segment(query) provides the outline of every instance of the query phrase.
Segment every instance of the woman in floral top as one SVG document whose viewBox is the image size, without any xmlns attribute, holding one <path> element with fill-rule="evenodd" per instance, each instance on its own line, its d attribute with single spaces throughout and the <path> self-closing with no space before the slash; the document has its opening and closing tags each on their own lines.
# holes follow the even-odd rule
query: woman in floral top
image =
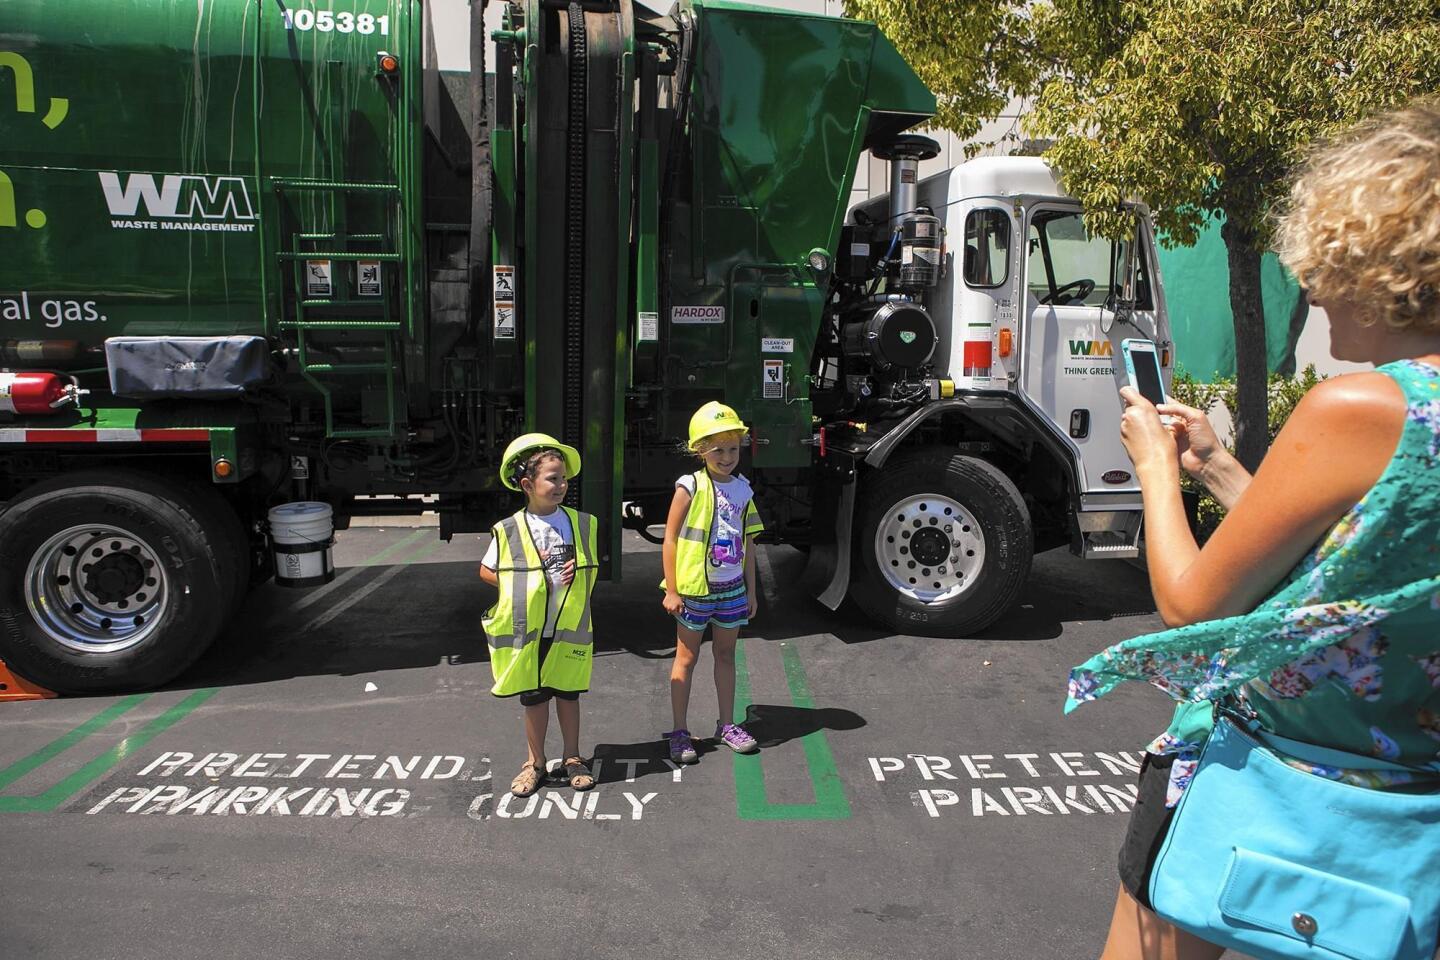
<svg viewBox="0 0 1440 960">
<path fill-rule="evenodd" d="M 1154 407 L 1127 387 L 1121 433 L 1142 487 L 1152 593 L 1168 629 L 1106 649 L 1071 672 L 1067 712 L 1129 680 L 1147 680 L 1180 702 L 1170 727 L 1149 746 L 1139 797 L 1120 859 L 1122 882 L 1103 959 L 1214 960 L 1223 950 L 1162 921 L 1148 908 L 1148 872 L 1210 729 L 1214 701 L 1226 696 L 1279 736 L 1404 764 L 1435 773 L 1383 773 L 1291 763 L 1316 775 L 1382 789 L 1440 789 L 1440 101 L 1421 102 L 1366 124 L 1314 153 L 1300 174 L 1278 231 L 1279 254 L 1331 320 L 1331 353 L 1337 359 L 1378 364 L 1378 370 L 1328 379 L 1305 395 L 1253 477 L 1219 445 L 1202 412 L 1173 403 Z M 1203 481 L 1230 512 L 1202 550 L 1189 532 L 1177 482 L 1181 468 Z M 1161 422 L 1161 412 L 1179 419 L 1173 429 Z"/>
</svg>

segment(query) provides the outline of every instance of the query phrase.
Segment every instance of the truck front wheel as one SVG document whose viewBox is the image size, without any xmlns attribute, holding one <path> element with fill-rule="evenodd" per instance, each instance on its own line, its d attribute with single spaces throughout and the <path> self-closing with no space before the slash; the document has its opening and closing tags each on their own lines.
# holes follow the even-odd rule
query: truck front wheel
<svg viewBox="0 0 1440 960">
<path fill-rule="evenodd" d="M 30 489 L 0 514 L 0 657 L 27 679 L 60 692 L 78 693 L 149 688 L 168 681 L 192 663 L 218 634 L 230 597 L 221 539 L 185 486 L 133 471 L 67 474 Z"/>
<path fill-rule="evenodd" d="M 1029 573 L 1033 551 L 1033 532 L 1028 509 L 1013 482 L 994 465 L 975 458 L 930 449 L 897 457 L 868 479 L 856 534 L 857 575 L 849 591 L 855 602 L 872 618 L 897 631 L 924 636 L 961 637 L 985 629 L 1014 604 Z"/>
</svg>

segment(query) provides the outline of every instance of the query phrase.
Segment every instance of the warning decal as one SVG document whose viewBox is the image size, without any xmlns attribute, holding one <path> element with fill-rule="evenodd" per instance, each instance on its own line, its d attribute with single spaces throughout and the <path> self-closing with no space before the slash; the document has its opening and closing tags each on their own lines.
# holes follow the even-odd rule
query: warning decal
<svg viewBox="0 0 1440 960">
<path fill-rule="evenodd" d="M 381 278 L 381 265 L 379 261 L 362 260 L 357 262 L 356 269 L 357 295 L 364 297 L 377 297 L 382 295 Z"/>
<path fill-rule="evenodd" d="M 494 339 L 516 339 L 517 333 L 515 307 L 515 267 L 511 265 L 502 265 L 498 264 L 493 267 Z"/>
<path fill-rule="evenodd" d="M 495 325 L 494 338 L 499 339 L 516 339 L 515 310 L 513 304 L 496 304 L 495 311 Z"/>
<path fill-rule="evenodd" d="M 762 388 L 762 399 L 784 399 L 784 361 L 765 359 L 763 363 Z"/>
<path fill-rule="evenodd" d="M 327 298 L 332 296 L 332 262 L 327 259 L 322 260 L 306 260 L 306 279 L 305 288 L 307 297 L 316 297 Z"/>
<path fill-rule="evenodd" d="M 637 341 L 642 342 L 654 342 L 659 340 L 659 312 L 638 312 L 638 330 Z"/>
</svg>

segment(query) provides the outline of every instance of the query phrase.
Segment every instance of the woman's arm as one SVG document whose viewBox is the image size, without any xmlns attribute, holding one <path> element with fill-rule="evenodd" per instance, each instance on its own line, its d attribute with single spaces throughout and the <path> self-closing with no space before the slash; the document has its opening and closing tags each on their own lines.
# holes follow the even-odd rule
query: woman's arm
<svg viewBox="0 0 1440 960">
<path fill-rule="evenodd" d="M 676 547 L 680 531 L 685 519 L 692 498 L 689 492 L 677 485 L 667 518 L 662 554 L 662 565 L 666 583 L 666 597 L 664 603 L 665 608 L 672 613 L 679 613 L 678 609 L 672 609 L 680 604 L 675 565 Z"/>
<path fill-rule="evenodd" d="M 1314 387 L 1295 409 L 1258 471 L 1203 550 L 1197 547 L 1185 519 L 1177 481 L 1179 462 L 1173 437 L 1160 422 L 1154 408 L 1127 388 L 1128 407 L 1122 420 L 1122 434 L 1135 462 L 1143 493 L 1150 580 L 1157 607 L 1167 625 L 1175 626 L 1244 613 L 1253 609 L 1345 513 L 1372 487 L 1391 459 L 1404 427 L 1405 398 L 1398 386 L 1384 374 L 1364 373 L 1334 378 Z"/>
<path fill-rule="evenodd" d="M 1193 407 L 1171 401 L 1161 404 L 1156 408 L 1160 414 L 1170 416 L 1179 421 L 1180 430 L 1175 434 L 1181 468 L 1204 485 L 1225 510 L 1230 510 L 1252 480 L 1252 476 L 1221 444 L 1205 412 Z"/>
</svg>

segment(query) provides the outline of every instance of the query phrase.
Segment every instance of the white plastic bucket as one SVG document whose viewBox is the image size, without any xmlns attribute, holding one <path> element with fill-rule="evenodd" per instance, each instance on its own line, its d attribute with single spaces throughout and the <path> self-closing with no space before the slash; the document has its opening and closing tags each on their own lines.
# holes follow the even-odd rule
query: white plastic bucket
<svg viewBox="0 0 1440 960">
<path fill-rule="evenodd" d="M 333 543 L 333 519 L 330 505 L 319 502 L 292 502 L 272 508 L 268 513 L 271 542 L 274 550 L 275 580 L 278 586 L 294 588 L 308 587 L 330 582 L 335 576 L 332 553 Z"/>
</svg>

